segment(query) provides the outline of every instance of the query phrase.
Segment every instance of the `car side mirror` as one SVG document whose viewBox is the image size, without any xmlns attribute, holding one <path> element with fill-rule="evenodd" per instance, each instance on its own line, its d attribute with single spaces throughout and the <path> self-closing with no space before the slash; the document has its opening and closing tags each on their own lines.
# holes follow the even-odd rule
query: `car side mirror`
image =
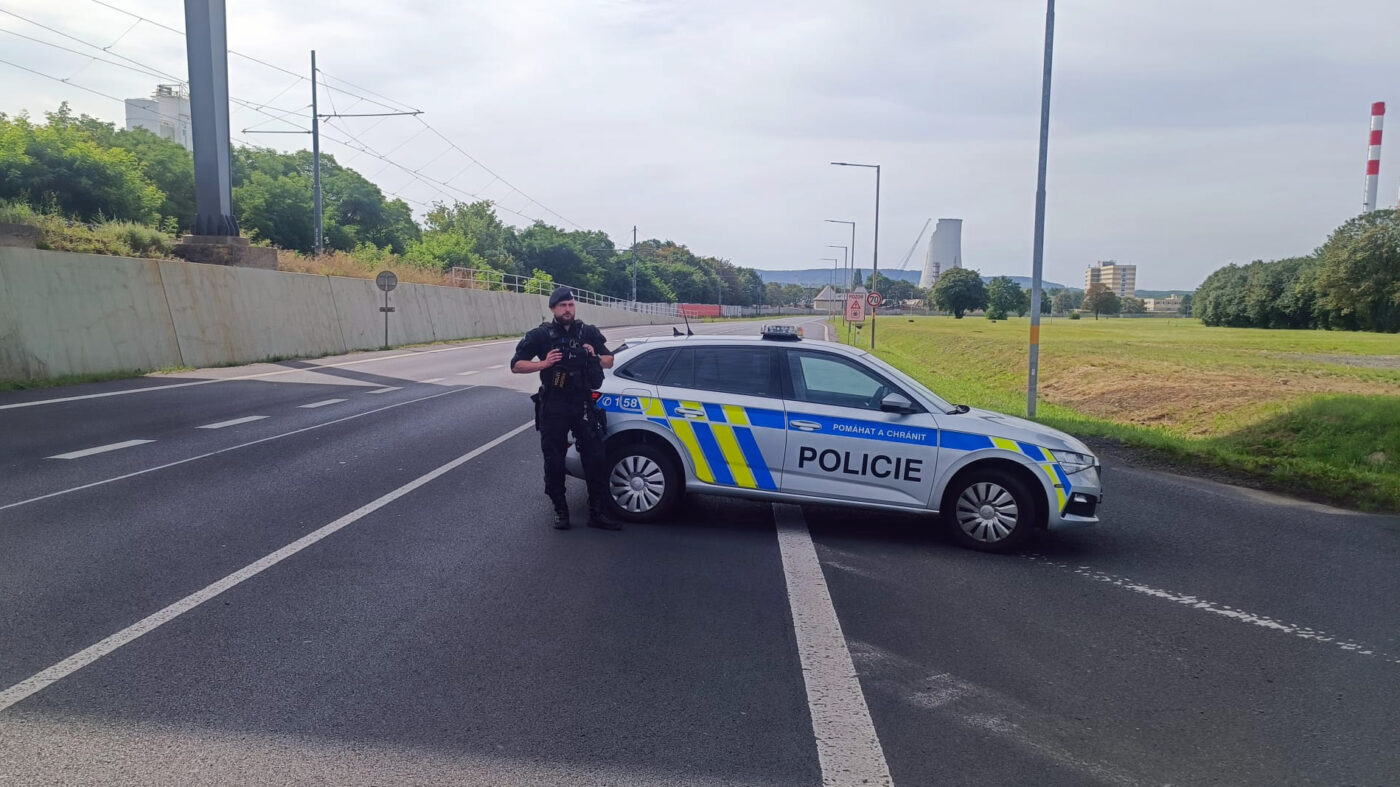
<svg viewBox="0 0 1400 787">
<path fill-rule="evenodd" d="M 903 395 L 898 393 L 890 393 L 885 396 L 881 403 L 881 411 L 905 414 L 917 412 L 912 401 Z"/>
</svg>

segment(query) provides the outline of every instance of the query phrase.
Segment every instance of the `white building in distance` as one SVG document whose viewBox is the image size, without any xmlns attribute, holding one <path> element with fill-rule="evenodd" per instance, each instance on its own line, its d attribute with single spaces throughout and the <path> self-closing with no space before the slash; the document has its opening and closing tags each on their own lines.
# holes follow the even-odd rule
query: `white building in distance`
<svg viewBox="0 0 1400 787">
<path fill-rule="evenodd" d="M 962 220 L 953 218 L 940 218 L 937 223 L 935 230 L 929 241 L 925 262 L 919 284 L 920 288 L 929 288 L 935 285 L 942 271 L 963 267 L 961 256 L 961 238 Z"/>
<path fill-rule="evenodd" d="M 193 152 L 192 122 L 189 96 L 182 85 L 159 85 L 150 99 L 129 99 L 125 100 L 126 112 L 126 130 L 142 128 L 160 137 L 177 142 L 188 150 Z"/>
<path fill-rule="evenodd" d="M 1119 264 L 1112 260 L 1097 262 L 1086 269 L 1084 289 L 1087 291 L 1093 284 L 1105 284 L 1111 292 L 1121 297 L 1135 297 L 1136 273 L 1136 266 Z"/>
</svg>

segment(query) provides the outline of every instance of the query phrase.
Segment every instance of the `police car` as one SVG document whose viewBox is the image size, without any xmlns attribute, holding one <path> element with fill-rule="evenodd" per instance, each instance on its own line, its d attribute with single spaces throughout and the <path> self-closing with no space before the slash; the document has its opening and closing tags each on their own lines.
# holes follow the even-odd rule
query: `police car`
<svg viewBox="0 0 1400 787">
<path fill-rule="evenodd" d="M 613 515 L 634 522 L 658 520 L 688 492 L 798 503 L 815 503 L 894 511 L 942 513 L 960 543 L 985 551 L 1013 550 L 1037 529 L 1094 523 L 1101 494 L 1098 460 L 1083 443 L 1066 434 L 1023 419 L 949 403 L 871 353 L 844 345 L 804 338 L 796 328 L 767 325 L 760 336 L 687 336 L 629 340 L 617 350 L 613 369 L 594 399 L 607 416 L 605 443 Z M 566 460 L 570 474 L 582 477 L 582 465 L 575 448 Z"/>
</svg>

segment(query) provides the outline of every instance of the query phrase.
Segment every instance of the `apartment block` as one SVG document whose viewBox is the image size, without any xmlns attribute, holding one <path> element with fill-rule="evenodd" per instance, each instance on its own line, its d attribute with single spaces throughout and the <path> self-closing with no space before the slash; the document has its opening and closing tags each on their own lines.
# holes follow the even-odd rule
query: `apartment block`
<svg viewBox="0 0 1400 787">
<path fill-rule="evenodd" d="M 1120 297 L 1134 297 L 1136 282 L 1136 266 L 1120 264 L 1112 260 L 1098 262 L 1087 268 L 1085 276 L 1085 291 L 1094 284 L 1103 284 Z"/>
</svg>

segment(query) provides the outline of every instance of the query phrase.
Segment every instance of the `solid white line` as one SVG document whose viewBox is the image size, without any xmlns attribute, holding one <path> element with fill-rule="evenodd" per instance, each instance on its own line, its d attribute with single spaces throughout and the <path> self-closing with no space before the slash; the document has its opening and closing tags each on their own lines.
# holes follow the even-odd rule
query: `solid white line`
<svg viewBox="0 0 1400 787">
<path fill-rule="evenodd" d="M 431 395 L 393 404 L 372 410 L 347 416 L 284 433 L 271 436 L 150 468 L 7 504 L 0 506 L 0 511 L 127 479 L 225 453 L 340 423 L 392 409 L 474 389 L 474 387 L 456 388 Z"/>
<path fill-rule="evenodd" d="M 312 409 L 348 401 L 347 399 L 339 398 L 335 398 L 299 406 L 300 409 Z"/>
<path fill-rule="evenodd" d="M 874 726 L 800 506 L 774 503 L 773 510 L 795 632 L 824 786 L 893 785 L 892 778 Z"/>
<path fill-rule="evenodd" d="M 218 383 L 272 377 L 300 373 L 313 373 L 319 370 L 330 369 L 431 354 L 508 344 L 511 340 L 484 343 L 453 347 L 336 363 L 310 366 L 305 368 L 293 369 L 216 379 L 200 380 L 176 384 L 149 386 L 126 390 L 0 405 L 0 410 L 12 409 L 148 392 L 213 384 Z"/>
<path fill-rule="evenodd" d="M 85 649 L 14 685 L 0 693 L 0 712 L 125 645 L 329 536 L 533 427 L 533 422 L 528 422 L 512 430 L 297 540 Z"/>
<path fill-rule="evenodd" d="M 259 415 L 240 418 L 197 427 L 195 428 L 204 429 L 220 429 L 266 419 L 270 416 Z"/>
<path fill-rule="evenodd" d="M 479 370 L 470 370 L 459 373 L 458 372 L 458 376 L 465 376 L 477 374 L 479 373 Z"/>
<path fill-rule="evenodd" d="M 439 377 L 437 378 L 432 378 L 420 381 L 418 381 L 422 384 L 429 384 L 441 382 L 446 378 Z"/>
<path fill-rule="evenodd" d="M 152 440 L 136 439 L 82 450 L 48 457 L 50 459 L 57 459 L 70 460 L 127 448 L 152 442 Z"/>
<path fill-rule="evenodd" d="M 365 392 L 372 395 L 377 394 L 382 394 L 398 390 L 402 390 L 402 387 L 385 387 L 375 390 Z"/>
</svg>

